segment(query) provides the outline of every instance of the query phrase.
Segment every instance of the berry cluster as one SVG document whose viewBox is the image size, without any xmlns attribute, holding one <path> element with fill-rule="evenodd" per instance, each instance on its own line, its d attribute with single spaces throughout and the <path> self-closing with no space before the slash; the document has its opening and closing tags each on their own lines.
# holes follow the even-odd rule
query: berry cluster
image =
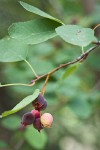
<svg viewBox="0 0 100 150">
<path fill-rule="evenodd" d="M 24 129 L 27 125 L 29 125 L 33 124 L 33 127 L 40 132 L 40 130 L 44 128 L 45 127 L 49 128 L 51 125 L 53 121 L 53 118 L 51 114 L 49 113 L 44 113 L 42 116 L 41 111 L 45 109 L 46 109 L 47 105 L 47 103 L 43 96 L 40 94 L 32 103 L 32 104 L 35 109 L 34 109 L 30 112 L 24 114 L 22 117 L 20 129 Z"/>
</svg>

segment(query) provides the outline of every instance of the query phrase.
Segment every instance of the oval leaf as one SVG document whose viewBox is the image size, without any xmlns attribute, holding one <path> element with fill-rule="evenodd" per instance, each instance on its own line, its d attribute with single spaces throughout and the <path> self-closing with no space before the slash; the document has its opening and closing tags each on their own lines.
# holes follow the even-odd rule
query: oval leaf
<svg viewBox="0 0 100 150">
<path fill-rule="evenodd" d="M 75 71 L 77 70 L 80 64 L 81 63 L 77 63 L 77 64 L 72 65 L 68 67 L 62 76 L 62 79 L 64 79 L 68 77 L 70 75 Z"/>
<path fill-rule="evenodd" d="M 2 112 L 2 117 L 4 117 L 17 112 L 28 105 L 29 104 L 38 97 L 39 93 L 39 89 L 35 90 L 35 92 L 33 94 L 26 97 L 11 110 L 7 111 L 6 110 L 3 114 Z M 0 115 L 0 117 L 1 117 L 1 116 Z"/>
<path fill-rule="evenodd" d="M 48 18 L 60 23 L 61 24 L 63 24 L 62 21 L 58 20 L 60 19 L 55 18 L 48 14 L 35 7 L 24 2 L 20 1 L 19 3 L 23 6 L 23 8 L 27 10 L 28 11 L 43 17 Z"/>
<path fill-rule="evenodd" d="M 46 144 L 47 140 L 47 137 L 45 132 L 43 131 L 42 130 L 40 134 L 36 129 L 35 129 L 31 126 L 29 127 L 25 130 L 25 138 L 28 143 L 34 148 L 39 149 L 43 149 Z"/>
<path fill-rule="evenodd" d="M 26 58 L 29 46 L 21 43 L 21 42 L 16 40 L 9 37 L 7 37 L 5 38 L 0 40 L 0 62 L 13 62 L 20 61 Z"/>
<path fill-rule="evenodd" d="M 0 149 L 2 150 L 8 148 L 8 143 L 7 145 L 6 141 L 0 139 Z"/>
<path fill-rule="evenodd" d="M 91 114 L 92 108 L 90 104 L 86 101 L 85 100 L 81 100 L 77 99 L 78 100 L 74 100 L 70 102 L 69 102 L 68 106 L 74 113 L 80 117 L 84 118 L 88 118 Z"/>
<path fill-rule="evenodd" d="M 75 25 L 64 25 L 66 26 L 61 26 L 57 28 L 56 29 L 57 34 L 64 40 L 69 43 L 74 45 L 83 46 L 83 47 L 89 45 L 94 39 L 94 31 L 92 29 L 88 28 L 82 28 L 81 26 Z"/>
<path fill-rule="evenodd" d="M 56 36 L 57 36 L 56 32 L 55 31 L 55 27 L 56 29 L 59 25 L 59 23 L 46 18 L 40 18 L 42 19 L 38 19 L 25 22 L 15 23 L 10 26 L 9 31 L 8 31 L 10 36 L 13 38 L 18 39 L 16 40 L 21 40 L 21 42 L 23 42 L 27 44 L 35 44 L 43 42 L 47 40 Z"/>
<path fill-rule="evenodd" d="M 20 120 L 20 117 L 17 115 L 12 115 L 14 116 L 9 116 L 3 119 L 2 120 L 2 126 L 10 130 L 14 130 L 18 129 Z M 11 123 L 8 123 L 9 122 Z"/>
</svg>

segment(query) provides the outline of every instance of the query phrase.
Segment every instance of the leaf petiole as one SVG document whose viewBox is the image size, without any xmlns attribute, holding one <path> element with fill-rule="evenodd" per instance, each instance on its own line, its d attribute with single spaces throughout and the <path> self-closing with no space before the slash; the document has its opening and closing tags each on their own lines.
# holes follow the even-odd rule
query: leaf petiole
<svg viewBox="0 0 100 150">
<path fill-rule="evenodd" d="M 31 64 L 25 59 L 23 59 L 27 64 L 30 68 L 37 79 L 39 77 L 36 73 Z"/>
<path fill-rule="evenodd" d="M 1 87 L 14 86 L 32 86 L 36 83 L 34 82 L 30 84 L 17 83 L 8 84 L 2 85 L 1 83 L 0 87 Z"/>
</svg>

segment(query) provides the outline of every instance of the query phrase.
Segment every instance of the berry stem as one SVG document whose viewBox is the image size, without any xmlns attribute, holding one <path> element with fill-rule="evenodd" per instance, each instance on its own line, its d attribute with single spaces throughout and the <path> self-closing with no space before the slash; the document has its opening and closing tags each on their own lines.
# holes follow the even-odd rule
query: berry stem
<svg viewBox="0 0 100 150">
<path fill-rule="evenodd" d="M 45 81 L 43 86 L 41 90 L 41 94 L 44 95 L 45 89 L 50 76 L 50 74 L 48 74 Z"/>
</svg>

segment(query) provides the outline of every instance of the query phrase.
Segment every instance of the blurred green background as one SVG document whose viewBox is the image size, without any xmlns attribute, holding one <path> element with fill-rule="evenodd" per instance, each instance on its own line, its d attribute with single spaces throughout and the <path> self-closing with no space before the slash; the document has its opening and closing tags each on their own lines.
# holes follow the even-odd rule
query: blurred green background
<svg viewBox="0 0 100 150">
<path fill-rule="evenodd" d="M 22 110 L 14 115 L 12 115 L 1 120 L 0 121 L 0 150 L 39 150 L 37 149 L 46 150 L 100 150 L 100 53 L 99 49 L 91 53 L 87 59 L 74 73 L 69 75 L 64 79 L 62 77 L 66 69 L 62 69 L 55 73 L 50 79 L 48 83 L 46 88 L 45 97 L 48 103 L 48 107 L 45 111 L 51 113 L 54 117 L 54 121 L 52 127 L 49 129 L 45 129 L 39 133 L 34 130 L 32 126 L 28 127 L 24 132 L 19 131 L 18 128 L 20 124 L 21 116 L 25 113 L 33 109 L 31 105 Z M 100 23 L 100 0 L 24 0 L 24 2 L 31 4 L 52 15 L 60 19 L 67 24 L 77 24 L 86 27 L 94 28 L 98 24 Z M 41 44 L 30 46 L 30 50 L 27 58 L 34 68 L 39 75 L 46 73 L 56 67 L 60 64 L 70 61 L 78 57 L 81 53 L 80 48 L 66 43 L 58 37 L 55 38 Z M 0 0 L 0 39 L 7 35 L 7 30 L 10 25 L 15 22 L 25 21 L 33 19 L 39 17 L 35 15 L 24 10 L 20 5 L 17 0 Z M 4 84 L 9 83 L 29 83 L 34 77 L 30 69 L 25 62 L 18 62 L 16 63 L 0 63 L 0 82 Z M 6 110 L 10 110 L 11 109 L 26 96 L 30 94 L 37 88 L 41 88 L 43 84 L 44 80 L 41 80 L 36 83 L 34 87 L 22 87 L 18 86 L 10 87 L 0 88 L 0 113 Z M 100 28 L 97 28 L 95 34 L 100 40 Z M 90 46 L 85 49 L 88 49 L 92 45 L 88 45 Z"/>
</svg>

